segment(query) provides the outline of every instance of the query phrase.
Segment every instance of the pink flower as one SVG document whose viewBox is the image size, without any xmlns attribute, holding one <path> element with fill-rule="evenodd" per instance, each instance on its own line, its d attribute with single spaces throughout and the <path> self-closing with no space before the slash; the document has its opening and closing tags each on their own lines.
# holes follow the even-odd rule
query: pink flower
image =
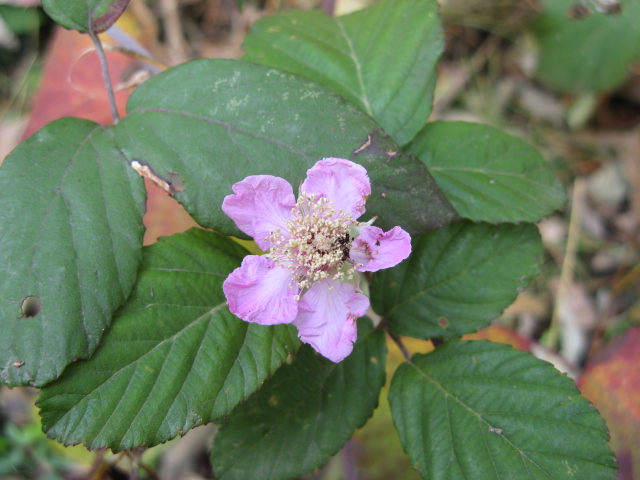
<svg viewBox="0 0 640 480">
<path fill-rule="evenodd" d="M 242 265 L 229 275 L 223 285 L 230 311 L 243 320 L 264 325 L 292 324 L 297 327 L 300 339 L 331 360 L 337 363 L 350 354 L 357 336 L 356 319 L 365 314 L 369 306 L 369 299 L 359 291 L 359 272 L 373 271 L 394 266 L 409 256 L 411 249 L 410 235 L 398 226 L 387 232 L 366 223 L 355 222 L 365 211 L 365 203 L 372 190 L 365 168 L 348 160 L 326 157 L 309 169 L 296 202 L 291 185 L 282 178 L 266 175 L 250 176 L 233 186 L 234 194 L 226 197 L 222 206 L 223 211 L 233 219 L 241 231 L 253 237 L 260 248 L 270 252 L 264 256 L 250 255 L 244 258 Z"/>
</svg>

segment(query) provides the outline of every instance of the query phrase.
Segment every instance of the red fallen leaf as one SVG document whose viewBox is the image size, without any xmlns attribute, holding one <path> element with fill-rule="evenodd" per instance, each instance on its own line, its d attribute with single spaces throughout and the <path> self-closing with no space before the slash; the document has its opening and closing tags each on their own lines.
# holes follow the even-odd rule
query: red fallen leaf
<svg viewBox="0 0 640 480">
<path fill-rule="evenodd" d="M 58 27 L 45 57 L 45 66 L 40 87 L 34 98 L 32 112 L 24 137 L 27 138 L 50 122 L 61 117 L 72 116 L 92 120 L 103 125 L 113 124 L 113 120 L 97 54 L 88 35 Z M 158 237 L 184 231 L 196 224 L 180 204 L 168 196 L 151 182 L 146 181 L 147 193 L 147 211 L 143 221 L 147 229 L 144 240 L 145 244 L 154 243 Z M 136 67 L 136 61 L 118 52 L 105 50 L 108 62 L 113 86 L 121 83 L 126 72 Z M 126 102 L 130 94 L 128 90 L 115 92 L 116 102 L 120 116 L 124 115 Z M 126 13 L 119 22 L 127 24 L 123 28 L 132 36 L 142 43 L 140 35 L 126 27 L 133 23 Z M 101 35 L 101 39 L 105 44 L 110 42 L 107 35 Z"/>
<path fill-rule="evenodd" d="M 621 338 L 612 343 L 600 357 L 589 362 L 578 382 L 578 386 L 585 397 L 592 401 L 607 423 L 611 437 L 610 444 L 616 455 L 619 465 L 619 480 L 635 480 L 640 479 L 640 338 L 640 326 L 630 330 Z"/>
<path fill-rule="evenodd" d="M 45 58 L 45 66 L 40 87 L 34 98 L 31 117 L 24 136 L 27 138 L 50 122 L 61 117 L 72 116 L 92 120 L 103 125 L 113 124 L 113 121 L 101 71 L 100 63 L 90 38 L 87 35 L 57 27 Z M 112 82 L 118 84 L 126 70 L 135 66 L 135 61 L 119 53 L 106 50 Z M 115 93 L 119 113 L 124 113 L 127 99 L 129 95 L 129 91 L 120 91 Z M 100 36 L 106 44 L 105 36 Z"/>
</svg>

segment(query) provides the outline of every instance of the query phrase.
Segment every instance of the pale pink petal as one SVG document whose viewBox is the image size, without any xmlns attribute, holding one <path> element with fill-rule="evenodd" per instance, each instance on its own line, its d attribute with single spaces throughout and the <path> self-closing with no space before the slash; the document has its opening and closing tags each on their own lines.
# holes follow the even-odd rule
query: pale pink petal
<svg viewBox="0 0 640 480">
<path fill-rule="evenodd" d="M 409 256 L 411 252 L 411 239 L 408 233 L 399 227 L 394 227 L 391 231 L 385 232 L 380 228 L 373 226 L 366 226 L 361 228 L 359 236 L 353 241 L 349 256 L 356 263 L 358 271 L 377 271 L 381 269 L 393 267 Z"/>
<path fill-rule="evenodd" d="M 363 294 L 356 292 L 353 285 L 330 279 L 325 279 L 312 285 L 309 291 L 305 293 L 300 301 L 298 315 L 293 323 L 298 328 L 299 336 L 303 342 L 310 344 L 313 348 L 325 357 L 334 362 L 339 362 L 351 353 L 357 337 L 357 330 L 356 319 L 364 315 L 369 307 L 369 299 Z"/>
<path fill-rule="evenodd" d="M 297 289 L 291 288 L 293 276 L 291 271 L 277 266 L 273 260 L 263 256 L 249 255 L 243 259 L 241 266 L 232 272 L 223 284 L 223 289 L 230 311 L 243 320 L 264 325 L 270 325 L 290 323 L 295 319 L 298 311 L 298 302 L 294 297 L 297 293 Z"/>
<path fill-rule="evenodd" d="M 240 230 L 253 238 L 261 249 L 268 250 L 272 245 L 265 239 L 279 227 L 285 238 L 289 238 L 286 232 L 286 221 L 294 217 L 290 210 L 295 207 L 296 202 L 291 185 L 284 179 L 268 175 L 259 175 L 248 177 L 232 186 L 234 194 L 226 196 L 222 205 L 223 210 L 236 224 Z"/>
<path fill-rule="evenodd" d="M 365 168 L 348 160 L 337 158 L 326 158 L 317 162 L 312 168 L 307 171 L 307 177 L 299 189 L 307 194 L 314 194 L 318 197 L 325 197 L 332 201 L 338 212 L 342 210 L 356 219 L 365 212 L 365 203 L 371 192 L 370 181 Z"/>
</svg>

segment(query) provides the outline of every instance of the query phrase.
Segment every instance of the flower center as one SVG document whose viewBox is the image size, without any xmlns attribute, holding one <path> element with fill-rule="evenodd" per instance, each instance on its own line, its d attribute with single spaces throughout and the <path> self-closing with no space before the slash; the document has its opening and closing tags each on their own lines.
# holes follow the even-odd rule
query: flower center
<svg viewBox="0 0 640 480">
<path fill-rule="evenodd" d="M 295 285 L 300 290 L 297 298 L 315 282 L 328 278 L 339 280 L 352 280 L 355 272 L 355 266 L 348 262 L 351 240 L 348 228 L 356 223 L 351 214 L 346 214 L 341 209 L 338 214 L 332 202 L 325 198 L 321 198 L 301 192 L 296 205 L 291 211 L 296 217 L 286 222 L 289 239 L 285 237 L 279 229 L 271 233 L 268 239 L 272 246 L 270 255 L 279 267 L 290 269 L 295 275 Z"/>
</svg>

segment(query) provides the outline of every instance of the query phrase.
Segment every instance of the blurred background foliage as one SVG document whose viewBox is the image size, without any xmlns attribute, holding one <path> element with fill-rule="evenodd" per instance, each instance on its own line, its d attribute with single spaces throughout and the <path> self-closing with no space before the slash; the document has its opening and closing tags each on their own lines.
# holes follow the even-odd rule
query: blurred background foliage
<svg viewBox="0 0 640 480">
<path fill-rule="evenodd" d="M 565 184 L 570 200 L 563 210 L 538 224 L 547 251 L 541 276 L 490 327 L 472 336 L 511 344 L 551 362 L 574 378 L 585 396 L 593 401 L 607 421 L 620 467 L 620 480 L 640 479 L 640 191 L 640 0 L 439 0 L 446 36 L 431 120 L 465 120 L 489 124 L 526 139 L 541 151 Z M 0 0 L 0 162 L 15 145 L 53 119 L 72 115 L 107 123 L 111 117 L 89 38 L 56 27 L 43 13 L 36 0 Z M 130 90 L 156 72 L 196 57 L 240 58 L 242 41 L 256 19 L 284 10 L 321 8 L 332 14 L 345 14 L 371 4 L 376 0 L 132 0 L 127 11 L 109 34 L 103 35 L 114 77 L 122 112 Z M 151 449 L 115 455 L 103 451 L 89 452 L 82 447 L 64 448 L 41 433 L 33 390 L 1 388 L 0 393 L 0 479 L 30 479 L 213 478 L 206 454 L 216 427 L 200 427 L 182 438 Z M 384 397 L 372 419 L 322 468 L 304 478 L 328 480 L 420 478 L 402 451 Z M 149 184 L 146 244 L 153 243 L 157 237 L 186 230 L 195 223 L 180 206 Z M 403 358 L 393 343 L 389 342 L 388 380 Z M 411 352 L 429 352 L 430 342 L 406 339 Z"/>
</svg>

